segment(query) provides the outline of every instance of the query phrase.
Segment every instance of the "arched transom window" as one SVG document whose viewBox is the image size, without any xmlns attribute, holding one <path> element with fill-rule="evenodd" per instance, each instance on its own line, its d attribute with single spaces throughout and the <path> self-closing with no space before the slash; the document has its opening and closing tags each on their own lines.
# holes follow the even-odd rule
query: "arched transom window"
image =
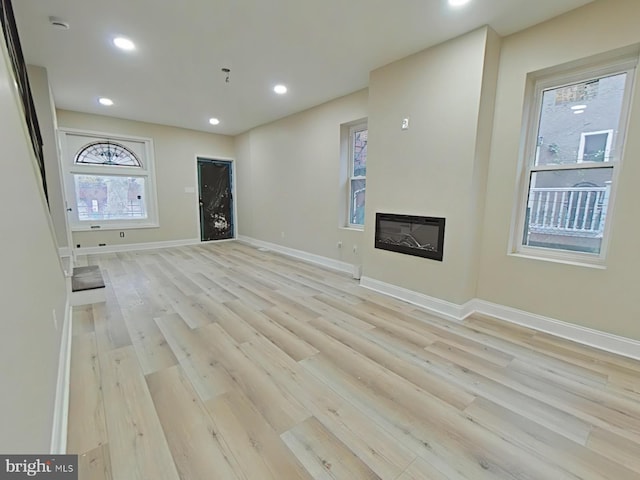
<svg viewBox="0 0 640 480">
<path fill-rule="evenodd" d="M 87 164 L 98 165 L 119 166 L 134 167 L 141 168 L 142 164 L 136 154 L 121 144 L 108 141 L 101 141 L 91 143 L 83 147 L 76 155 L 74 164 Z"/>
</svg>

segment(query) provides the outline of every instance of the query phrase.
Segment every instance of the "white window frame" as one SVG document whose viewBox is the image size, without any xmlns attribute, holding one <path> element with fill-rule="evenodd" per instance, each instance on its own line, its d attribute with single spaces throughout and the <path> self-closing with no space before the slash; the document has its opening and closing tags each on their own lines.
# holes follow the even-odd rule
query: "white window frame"
<svg viewBox="0 0 640 480">
<path fill-rule="evenodd" d="M 523 123 L 524 146 L 521 150 L 520 170 L 512 229 L 508 253 L 512 255 L 589 267 L 604 268 L 613 218 L 615 194 L 620 173 L 627 128 L 631 98 L 636 76 L 637 55 L 585 68 L 566 70 L 560 74 L 554 67 L 552 75 L 533 74 L 528 78 L 527 93 Z M 606 220 L 599 254 L 524 245 L 524 237 L 527 206 L 532 173 L 537 172 L 599 168 L 612 168 L 612 184 L 606 211 Z M 605 159 L 607 166 L 603 167 L 603 162 L 583 162 L 585 137 L 583 132 L 580 144 L 580 157 L 575 164 L 549 165 L 535 165 L 538 146 L 538 132 L 544 91 L 622 73 L 627 74 L 621 114 L 617 133 L 610 130 L 586 132 L 586 135 L 609 132 Z"/>
<path fill-rule="evenodd" d="M 366 175 L 362 176 L 355 176 L 354 160 L 355 154 L 354 147 L 355 137 L 355 133 L 360 131 L 367 130 L 368 132 L 368 123 L 365 121 L 354 124 L 349 127 L 348 146 L 348 184 L 347 188 L 348 192 L 347 207 L 347 226 L 351 228 L 360 229 L 364 229 L 364 220 L 362 224 L 352 223 L 351 220 L 351 211 L 353 207 L 352 203 L 353 197 L 352 182 L 356 180 L 364 180 L 366 185 Z M 366 198 L 366 192 L 365 194 L 365 200 Z"/>
<path fill-rule="evenodd" d="M 579 146 L 577 162 L 580 163 L 584 163 L 584 151 L 586 144 L 586 137 L 590 136 L 595 135 L 607 134 L 607 137 L 604 155 L 604 162 L 609 162 L 613 139 L 614 132 L 611 128 L 607 130 L 602 130 L 598 131 L 586 132 L 581 133 L 581 137 Z"/>
<path fill-rule="evenodd" d="M 69 209 L 68 213 L 69 225 L 72 231 L 122 230 L 159 227 L 154 155 L 153 140 L 150 138 L 75 129 L 60 129 L 58 133 L 60 142 L 63 183 L 67 205 Z M 80 220 L 78 216 L 78 210 L 76 202 L 75 179 L 76 174 L 134 177 L 142 177 L 145 181 L 145 204 L 148 218 L 142 219 L 125 219 L 92 221 Z M 142 167 L 113 166 L 88 164 L 84 165 L 75 164 L 76 151 L 71 151 L 68 140 L 68 136 L 80 136 L 90 138 L 94 141 L 135 142 L 143 145 L 143 154 L 141 159 Z"/>
</svg>

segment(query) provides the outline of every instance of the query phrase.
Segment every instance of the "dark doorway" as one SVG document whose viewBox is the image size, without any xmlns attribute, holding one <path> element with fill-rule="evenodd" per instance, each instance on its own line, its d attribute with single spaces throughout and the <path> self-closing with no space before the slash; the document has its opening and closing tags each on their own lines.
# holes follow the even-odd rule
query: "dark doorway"
<svg viewBox="0 0 640 480">
<path fill-rule="evenodd" d="M 232 162 L 228 161 L 207 159 L 198 157 L 198 168 L 200 211 L 200 228 L 202 241 L 217 240 L 234 238 L 233 198 L 232 191 Z"/>
</svg>

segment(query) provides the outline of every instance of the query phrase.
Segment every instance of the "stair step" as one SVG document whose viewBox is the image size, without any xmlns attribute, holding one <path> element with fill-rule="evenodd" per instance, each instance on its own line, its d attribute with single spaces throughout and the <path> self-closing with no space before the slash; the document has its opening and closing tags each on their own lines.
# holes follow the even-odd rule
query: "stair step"
<svg viewBox="0 0 640 480">
<path fill-rule="evenodd" d="M 75 292 L 105 288 L 103 277 L 98 266 L 85 266 L 83 267 L 77 267 L 73 268 L 72 285 L 72 292 Z"/>
</svg>

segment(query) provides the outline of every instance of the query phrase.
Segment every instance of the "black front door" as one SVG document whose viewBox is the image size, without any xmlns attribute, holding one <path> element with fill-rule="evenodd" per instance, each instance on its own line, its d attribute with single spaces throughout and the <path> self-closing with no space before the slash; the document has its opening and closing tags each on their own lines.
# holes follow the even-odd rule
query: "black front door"
<svg viewBox="0 0 640 480">
<path fill-rule="evenodd" d="M 233 199 L 232 194 L 232 162 L 226 161 L 198 158 L 198 169 L 200 204 L 200 228 L 202 241 L 229 239 L 234 237 Z"/>
</svg>

